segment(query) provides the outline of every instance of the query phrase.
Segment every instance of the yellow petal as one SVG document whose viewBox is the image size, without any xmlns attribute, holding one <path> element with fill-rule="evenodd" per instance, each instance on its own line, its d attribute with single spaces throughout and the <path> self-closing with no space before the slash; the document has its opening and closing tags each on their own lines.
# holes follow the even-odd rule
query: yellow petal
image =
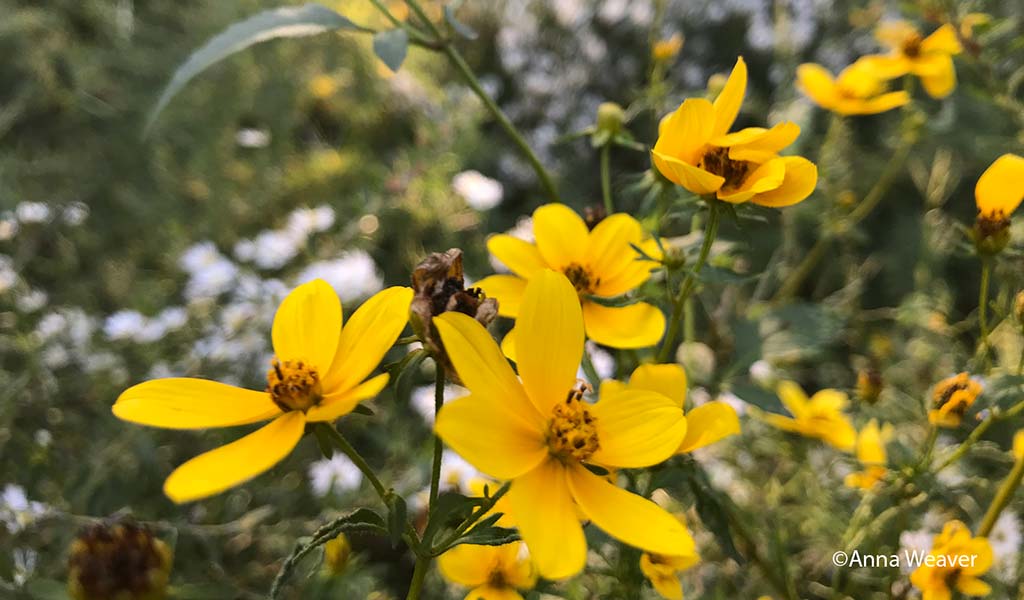
<svg viewBox="0 0 1024 600">
<path fill-rule="evenodd" d="M 516 322 L 515 352 L 519 374 L 529 397 L 542 415 L 550 415 L 552 406 L 565 398 L 567 393 L 574 387 L 577 372 L 582 358 L 584 339 L 583 318 L 577 293 L 567 278 L 562 274 L 547 270 L 541 272 L 527 284 L 519 317 Z"/>
<path fill-rule="evenodd" d="M 491 275 L 475 283 L 475 287 L 481 288 L 487 297 L 495 298 L 498 302 L 499 315 L 513 318 L 517 316 L 519 312 L 523 294 L 526 286 L 526 280 L 514 275 Z"/>
<path fill-rule="evenodd" d="M 331 364 L 338 346 L 342 323 L 342 308 L 339 298 L 331 286 L 320 278 L 294 288 L 282 302 L 275 315 L 272 328 L 272 336 L 274 351 L 279 360 L 304 360 L 319 370 L 321 377 Z"/>
<path fill-rule="evenodd" d="M 818 432 L 819 437 L 827 443 L 844 452 L 849 452 L 853 450 L 856 444 L 857 433 L 847 417 L 842 415 L 826 424 L 821 424 L 821 428 Z"/>
<path fill-rule="evenodd" d="M 619 307 L 609 307 L 588 301 L 583 303 L 584 320 L 588 338 L 600 344 L 615 348 L 641 348 L 656 345 L 663 335 L 665 327 L 665 317 L 656 306 L 641 302 Z"/>
<path fill-rule="evenodd" d="M 684 438 L 687 430 L 687 421 L 680 406 L 660 393 L 641 390 L 631 390 L 603 398 L 589 409 L 595 418 L 599 447 L 591 459 L 597 464 L 618 468 L 642 468 L 660 463 L 672 456 Z"/>
<path fill-rule="evenodd" d="M 856 447 L 856 453 L 858 461 L 866 465 L 884 465 L 887 461 L 887 456 L 881 433 L 877 420 L 871 419 L 867 425 L 859 432 Z"/>
<path fill-rule="evenodd" d="M 838 100 L 839 94 L 832 74 L 822 66 L 811 63 L 801 64 L 797 69 L 797 84 L 800 90 L 813 101 L 820 106 L 827 109 L 832 108 Z"/>
<path fill-rule="evenodd" d="M 785 180 L 786 172 L 786 160 L 782 158 L 775 158 L 758 166 L 753 172 L 746 176 L 742 185 L 735 189 L 720 189 L 717 194 L 719 199 L 731 203 L 741 203 L 749 200 L 758 194 L 770 192 L 779 188 Z"/>
<path fill-rule="evenodd" d="M 683 600 L 684 597 L 681 582 L 677 576 L 663 576 L 650 579 L 652 586 L 659 595 L 666 600 Z"/>
<path fill-rule="evenodd" d="M 512 588 L 488 584 L 476 588 L 470 591 L 463 600 L 523 600 L 522 595 L 517 592 Z"/>
<path fill-rule="evenodd" d="M 467 315 L 454 312 L 447 312 L 433 319 L 454 367 L 467 388 L 477 396 L 503 398 L 502 403 L 526 422 L 539 426 L 547 417 L 547 412 L 542 416 L 528 399 L 519 380 L 492 337 L 482 325 Z"/>
<path fill-rule="evenodd" d="M 853 89 L 860 88 L 849 78 L 869 74 L 875 79 L 884 81 L 900 77 L 910 72 L 913 66 L 912 61 L 901 55 L 869 55 L 860 58 L 852 65 L 843 71 L 839 79 L 840 83 L 845 87 Z"/>
<path fill-rule="evenodd" d="M 890 20 L 879 24 L 875 31 L 875 36 L 879 43 L 892 49 L 901 50 L 907 40 L 920 35 L 916 27 L 904 20 Z"/>
<path fill-rule="evenodd" d="M 747 82 L 747 68 L 742 57 L 738 57 L 735 65 L 724 87 L 714 103 L 715 117 L 712 135 L 717 136 L 727 133 L 732 126 L 740 110 L 745 93 Z"/>
<path fill-rule="evenodd" d="M 532 471 L 514 480 L 507 495 L 509 509 L 517 522 L 521 537 L 526 544 L 541 576 L 550 579 L 561 579 L 571 577 L 584 569 L 586 557 L 586 543 L 569 488 L 565 467 L 557 460 L 548 458 Z"/>
<path fill-rule="evenodd" d="M 692 98 L 684 101 L 675 112 L 663 119 L 659 125 L 659 136 L 653 149 L 656 159 L 660 156 L 694 165 L 699 158 L 698 153 L 711 138 L 715 119 L 715 109 L 712 103 L 702 98 Z M 666 177 L 674 181 L 673 177 L 655 159 L 655 164 Z"/>
<path fill-rule="evenodd" d="M 945 54 L 934 54 L 915 61 L 915 72 L 920 78 L 923 88 L 932 98 L 939 99 L 947 97 L 956 88 L 956 73 L 952 57 Z"/>
<path fill-rule="evenodd" d="M 728 134 L 712 140 L 712 144 L 730 148 L 729 157 L 738 160 L 754 160 L 762 154 L 772 156 L 796 140 L 800 132 L 800 127 L 794 123 L 787 121 L 778 124 L 768 129 L 756 127 L 746 128 L 738 132 Z"/>
<path fill-rule="evenodd" d="M 790 381 L 782 381 L 777 385 L 776 392 L 783 405 L 792 415 L 798 419 L 807 414 L 809 401 L 804 391 L 797 383 Z"/>
<path fill-rule="evenodd" d="M 539 253 L 550 268 L 560 271 L 571 264 L 584 264 L 589 231 L 582 218 L 570 208 L 562 204 L 552 203 L 537 208 L 533 214 L 533 227 Z"/>
<path fill-rule="evenodd" d="M 516 274 L 522 277 L 529 278 L 537 271 L 547 266 L 536 245 L 510 235 L 500 234 L 489 237 L 487 241 L 487 247 L 490 253 Z"/>
<path fill-rule="evenodd" d="M 784 179 L 778 187 L 769 191 L 756 193 L 749 201 L 755 204 L 775 208 L 789 206 L 801 202 L 814 192 L 817 182 L 817 165 L 802 157 L 796 156 L 785 156 L 776 160 L 782 161 L 785 171 Z"/>
<path fill-rule="evenodd" d="M 1024 430 L 1019 430 L 1014 435 L 1012 443 L 1012 454 L 1016 460 L 1024 460 Z"/>
<path fill-rule="evenodd" d="M 505 357 L 512 362 L 516 362 L 515 350 L 516 346 L 515 335 L 515 329 L 513 326 L 501 341 L 500 348 Z"/>
<path fill-rule="evenodd" d="M 704 195 L 716 192 L 725 182 L 724 178 L 688 163 L 661 153 L 656 150 L 652 150 L 652 158 L 659 171 L 669 180 L 697 195 Z"/>
<path fill-rule="evenodd" d="M 975 194 L 978 211 L 983 215 L 997 218 L 1001 215 L 1007 217 L 1016 210 L 1024 197 L 1024 157 L 1013 154 L 1003 154 L 981 175 L 976 185 Z"/>
<path fill-rule="evenodd" d="M 941 26 L 921 42 L 920 49 L 921 53 L 928 53 L 935 52 L 949 54 L 953 55 L 958 54 L 963 50 L 953 26 L 947 23 Z"/>
<path fill-rule="evenodd" d="M 687 433 L 676 452 L 681 453 L 690 452 L 696 449 L 709 445 L 726 437 L 740 433 L 740 424 L 738 416 L 732 406 L 720 401 L 712 401 L 704 404 L 686 413 L 687 423 Z"/>
<path fill-rule="evenodd" d="M 375 369 L 406 326 L 413 293 L 412 288 L 395 286 L 388 288 L 376 294 L 363 303 L 344 325 L 337 346 L 337 351 L 328 373 L 322 379 L 324 393 L 329 395 L 352 388 L 362 381 Z"/>
<path fill-rule="evenodd" d="M 977 578 L 972 576 L 960 575 L 956 580 L 956 589 L 963 594 L 969 596 L 980 597 L 989 595 L 992 591 L 991 586 Z"/>
<path fill-rule="evenodd" d="M 437 416 L 435 430 L 439 437 L 465 459 L 483 472 L 495 478 L 503 480 L 513 479 L 534 468 L 548 455 L 546 443 L 540 426 L 513 411 L 500 395 L 481 395 L 476 393 L 445 403 Z"/>
<path fill-rule="evenodd" d="M 493 546 L 484 546 L 463 544 L 450 549 L 438 558 L 438 567 L 441 574 L 447 581 L 470 587 L 475 587 L 483 585 L 489 580 L 491 566 L 495 561 L 497 549 Z"/>
<path fill-rule="evenodd" d="M 654 391 L 672 399 L 680 408 L 684 404 L 687 392 L 687 379 L 685 371 L 680 364 L 642 364 L 632 372 L 629 382 L 629 389 Z"/>
<path fill-rule="evenodd" d="M 873 98 L 857 101 L 843 101 L 836 110 L 842 114 L 857 115 L 877 114 L 888 111 L 905 105 L 911 101 L 910 95 L 905 91 L 900 90 L 883 94 Z"/>
<path fill-rule="evenodd" d="M 164 492 L 173 502 L 182 503 L 200 499 L 213 495 L 245 482 L 270 469 L 289 454 L 303 435 L 305 420 L 301 411 L 289 411 L 258 430 L 236 441 L 198 456 L 179 466 L 167 479 L 164 486 Z"/>
<path fill-rule="evenodd" d="M 376 397 L 385 387 L 389 380 L 389 374 L 383 373 L 372 378 L 352 388 L 330 395 L 325 396 L 320 404 L 312 408 L 307 412 L 306 417 L 308 422 L 332 421 L 352 411 L 361 401 Z"/>
<path fill-rule="evenodd" d="M 694 541 L 687 529 L 680 521 L 651 501 L 619 488 L 603 478 L 592 473 L 580 465 L 574 465 L 569 472 L 569 483 L 573 498 L 587 517 L 597 526 L 611 536 L 627 544 L 650 552 L 675 556 L 684 556 L 697 554 Z"/>
<path fill-rule="evenodd" d="M 644 238 L 643 228 L 633 216 L 618 212 L 604 219 L 596 225 L 589 235 L 587 251 L 587 261 L 592 271 L 601 281 L 614 278 L 636 266 L 638 255 L 630 244 L 639 246 Z M 650 263 L 641 271 L 649 275 Z"/>
<path fill-rule="evenodd" d="M 122 393 L 112 408 L 113 413 L 120 419 L 144 425 L 173 429 L 197 429 L 241 425 L 267 420 L 279 415 L 281 411 L 266 392 L 258 392 L 203 379 L 183 378 L 167 378 L 149 381 L 134 386 Z"/>
</svg>

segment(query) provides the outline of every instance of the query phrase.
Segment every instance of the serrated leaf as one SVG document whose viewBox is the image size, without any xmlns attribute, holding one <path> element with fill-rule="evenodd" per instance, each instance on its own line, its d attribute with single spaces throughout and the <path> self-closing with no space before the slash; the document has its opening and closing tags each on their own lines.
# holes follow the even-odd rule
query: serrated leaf
<svg viewBox="0 0 1024 600">
<path fill-rule="evenodd" d="M 282 38 L 304 37 L 337 30 L 363 30 L 350 20 L 330 9 L 317 4 L 307 4 L 299 7 L 285 7 L 262 12 L 230 26 L 193 53 L 176 71 L 148 116 L 144 130 L 144 135 L 150 131 L 158 116 L 178 92 L 190 81 L 209 67 L 229 56 L 261 42 Z"/>
<path fill-rule="evenodd" d="M 486 526 L 478 525 L 457 540 L 454 545 L 464 544 L 485 545 L 498 546 L 518 541 L 520 537 L 517 530 L 513 529 L 488 525 Z"/>
<path fill-rule="evenodd" d="M 372 45 L 375 53 L 385 64 L 393 72 L 397 72 L 406 58 L 408 47 L 408 33 L 403 29 L 394 29 L 387 31 L 379 32 L 373 36 L 373 41 Z"/>
<path fill-rule="evenodd" d="M 449 6 L 445 6 L 443 10 L 445 21 L 451 26 L 453 30 L 466 39 L 473 40 L 477 39 L 478 34 L 474 29 L 458 20 L 455 15 L 453 7 Z"/>
<path fill-rule="evenodd" d="M 431 506 L 427 526 L 423 534 L 424 543 L 430 544 L 438 532 L 449 526 L 456 526 L 470 516 L 474 509 L 479 506 L 482 500 L 478 498 L 471 498 L 454 493 L 441 493 Z"/>
<path fill-rule="evenodd" d="M 403 497 L 397 494 L 391 494 L 388 498 L 387 502 L 388 508 L 388 515 L 387 528 L 392 545 L 397 546 L 401 541 L 405 528 L 407 520 L 407 506 Z"/>
</svg>

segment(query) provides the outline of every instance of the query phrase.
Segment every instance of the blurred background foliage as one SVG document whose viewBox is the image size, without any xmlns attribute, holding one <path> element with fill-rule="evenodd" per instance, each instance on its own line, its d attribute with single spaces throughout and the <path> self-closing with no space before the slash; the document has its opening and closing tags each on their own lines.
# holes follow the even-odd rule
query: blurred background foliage
<svg viewBox="0 0 1024 600">
<path fill-rule="evenodd" d="M 132 0 L 0 1 L 0 423 L 0 517 L 0 579 L 12 584 L 0 593 L 50 598 L 65 573 L 66 549 L 76 529 L 94 518 L 129 511 L 175 545 L 174 581 L 179 598 L 260 598 L 293 544 L 329 516 L 371 501 L 369 489 L 349 486 L 317 490 L 306 467 L 319 456 L 310 442 L 257 482 L 194 505 L 176 507 L 159 492 L 166 473 L 196 451 L 234 438 L 238 432 L 169 432 L 124 425 L 108 409 L 125 386 L 158 374 L 193 374 L 261 387 L 272 310 L 288 286 L 312 274 L 332 273 L 347 312 L 381 285 L 403 284 L 424 253 L 462 247 L 471 279 L 493 272 L 483 244 L 488 233 L 508 230 L 544 201 L 529 166 L 442 57 L 414 47 L 398 73 L 391 73 L 370 51 L 368 38 L 337 34 L 263 44 L 217 65 L 190 84 L 164 112 L 150 137 L 141 136 L 143 120 L 169 76 L 191 51 L 228 24 L 280 2 L 136 2 Z M 653 143 L 658 118 L 745 56 L 752 81 L 738 127 L 792 119 L 804 128 L 795 150 L 820 162 L 819 192 L 793 210 L 743 209 L 725 225 L 712 264 L 735 276 L 705 283 L 697 305 L 698 332 L 683 351 L 696 393 L 731 396 L 776 411 L 767 373 L 795 378 L 809 388 L 853 389 L 859 369 L 876 369 L 886 382 L 880 403 L 859 414 L 910 424 L 897 440 L 907 457 L 925 430 L 918 411 L 928 387 L 972 357 L 979 270 L 961 228 L 973 220 L 973 182 L 997 155 L 1023 148 L 1021 7 L 1002 2 L 958 1 L 955 11 L 984 11 L 995 17 L 956 64 L 961 86 L 943 103 L 919 95 L 920 141 L 876 211 L 858 229 L 837 234 L 824 259 L 787 304 L 766 301 L 825 228 L 873 186 L 908 130 L 899 111 L 830 125 L 830 116 L 802 98 L 793 85 L 796 65 L 815 60 L 835 71 L 875 48 L 871 30 L 881 18 L 903 15 L 924 24 L 941 21 L 948 4 L 821 0 L 653 2 L 614 0 L 464 2 L 457 14 L 479 37 L 457 42 L 487 88 L 557 176 L 562 200 L 580 210 L 600 202 L 597 153 L 576 133 L 594 124 L 598 104 L 611 100 L 628 108 L 630 130 L 641 143 Z M 858 498 L 840 485 L 850 461 L 745 420 L 745 433 L 703 459 L 714 484 L 754 515 L 752 524 L 779 572 L 801 573 L 800 590 L 812 598 Z M 417 391 L 402 389 L 373 401 L 374 417 L 346 417 L 340 427 L 400 491 L 411 496 L 425 485 L 431 429 L 413 408 Z M 309 580 L 292 597 L 400 598 L 412 562 L 385 542 L 355 538 L 356 557 L 341 577 L 329 577 L 304 564 Z M 616 205 L 671 238 L 701 227 L 695 202 L 683 193 L 656 202 L 643 175 L 650 165 L 646 152 L 616 147 L 612 156 Z M 687 579 L 688 594 L 709 598 L 751 598 L 770 589 L 696 524 L 704 561 Z M 984 509 L 993 488 L 982 483 L 1009 463 L 993 450 L 945 485 L 949 502 L 970 515 Z M 997 267 L 996 316 L 1001 320 L 1024 278 L 1018 249 Z M 678 32 L 686 43 L 659 83 L 651 81 L 651 44 Z M 473 169 L 500 183 L 499 202 L 474 200 L 491 181 L 462 192 L 452 178 Z M 368 2 L 326 2 L 360 25 L 386 26 Z M 1008 325 L 997 332 L 999 361 L 1009 373 L 1020 352 L 1020 336 Z M 601 585 L 582 578 L 552 591 L 567 598 L 602 597 Z M 919 515 L 909 514 L 877 543 L 898 545 L 900 531 L 922 527 Z M 665 484 L 684 508 L 695 501 L 678 477 Z M 628 373 L 640 356 L 628 352 L 613 358 L 618 374 Z M 1006 448 L 1010 427 L 994 435 Z"/>
</svg>

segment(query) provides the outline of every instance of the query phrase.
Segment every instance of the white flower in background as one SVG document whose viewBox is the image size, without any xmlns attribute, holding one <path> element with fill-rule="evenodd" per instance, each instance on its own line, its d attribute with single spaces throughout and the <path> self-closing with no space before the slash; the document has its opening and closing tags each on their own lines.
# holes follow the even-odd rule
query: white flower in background
<svg viewBox="0 0 1024 600">
<path fill-rule="evenodd" d="M 29 500 L 23 487 L 15 484 L 7 484 L 0 495 L 0 522 L 4 523 L 9 532 L 14 533 L 19 531 L 49 510 L 45 504 Z"/>
<path fill-rule="evenodd" d="M 479 211 L 485 211 L 493 208 L 501 203 L 503 196 L 503 185 L 498 181 L 488 177 L 475 170 L 468 170 L 455 175 L 452 180 L 452 186 L 455 192 L 463 198 L 469 206 Z"/>
<path fill-rule="evenodd" d="M 1004 510 L 994 524 L 988 538 L 995 557 L 996 568 L 1005 574 L 1012 575 L 1016 563 L 1022 540 L 1021 527 L 1021 522 L 1017 515 L 1011 510 Z"/>
<path fill-rule="evenodd" d="M 745 414 L 747 405 L 747 403 L 730 391 L 726 391 L 721 393 L 717 399 L 720 401 L 724 402 L 733 408 L 736 413 L 741 416 Z"/>
<path fill-rule="evenodd" d="M 775 368 L 765 360 L 761 359 L 756 361 L 749 366 L 749 375 L 754 382 L 765 387 L 773 387 L 777 379 L 777 374 Z"/>
<path fill-rule="evenodd" d="M 46 341 L 56 336 L 64 330 L 67 325 L 67 319 L 63 313 L 57 312 L 50 312 L 43 316 L 36 325 L 36 334 L 42 341 Z"/>
<path fill-rule="evenodd" d="M 422 417 L 427 425 L 432 426 L 434 422 L 435 403 L 433 386 L 423 386 L 414 389 L 410 396 L 410 404 L 414 411 Z M 445 402 L 468 395 L 469 391 L 464 387 L 456 385 L 446 385 L 443 393 Z"/>
<path fill-rule="evenodd" d="M 57 369 L 66 366 L 70 361 L 71 357 L 68 351 L 64 346 L 58 345 L 47 347 L 41 354 L 41 358 L 44 365 L 50 369 Z"/>
<path fill-rule="evenodd" d="M 188 322 L 188 314 L 187 310 L 181 307 L 170 307 L 165 309 L 155 317 L 146 320 L 141 330 L 132 337 L 133 340 L 140 343 L 151 343 L 164 338 L 170 331 L 174 331 L 182 328 Z"/>
<path fill-rule="evenodd" d="M 18 310 L 24 313 L 33 313 L 43 308 L 46 304 L 48 300 L 47 294 L 41 290 L 31 289 L 17 297 L 16 304 Z"/>
<path fill-rule="evenodd" d="M 43 429 L 39 429 L 34 433 L 33 438 L 37 445 L 46 448 L 52 443 L 53 437 L 50 431 Z"/>
<path fill-rule="evenodd" d="M 15 213 L 18 219 L 22 223 L 42 223 L 50 219 L 51 213 L 50 209 L 45 203 L 37 202 L 29 202 L 25 201 L 18 204 L 15 209 Z"/>
<path fill-rule="evenodd" d="M 6 241 L 11 239 L 16 235 L 19 228 L 18 222 L 13 218 L 5 217 L 0 220 L 0 241 Z"/>
<path fill-rule="evenodd" d="M 440 489 L 456 491 L 465 495 L 471 494 L 470 482 L 481 476 L 480 472 L 459 455 L 450 450 L 445 450 L 442 455 L 440 478 Z"/>
<path fill-rule="evenodd" d="M 296 257 L 306 241 L 305 236 L 299 236 L 287 230 L 267 230 L 258 234 L 251 242 L 251 259 L 242 259 L 252 262 L 258 267 L 262 269 L 274 270 L 283 267 Z M 236 246 L 236 255 L 241 259 L 238 246 Z"/>
<path fill-rule="evenodd" d="M 82 202 L 72 202 L 63 209 L 61 217 L 65 224 L 72 226 L 79 226 L 86 220 L 89 214 L 89 206 Z"/>
<path fill-rule="evenodd" d="M 924 528 L 912 531 L 905 531 L 900 534 L 899 541 L 900 546 L 899 555 L 904 556 L 908 553 L 927 554 L 931 549 L 933 539 L 937 532 L 925 526 Z M 907 574 L 912 571 L 918 566 L 913 564 L 907 564 L 911 561 L 900 561 L 900 570 Z"/>
<path fill-rule="evenodd" d="M 237 145 L 244 148 L 261 148 L 266 146 L 270 143 L 271 137 L 270 132 L 262 129 L 250 128 L 243 128 L 236 131 L 235 140 Z"/>
<path fill-rule="evenodd" d="M 123 310 L 109 316 L 105 321 L 103 327 L 104 335 L 110 340 L 124 340 L 134 338 L 141 333 L 146 325 L 146 320 L 145 316 L 138 312 L 133 310 Z"/>
<path fill-rule="evenodd" d="M 219 251 L 214 243 L 210 241 L 202 241 L 191 246 L 183 252 L 179 258 L 178 264 L 184 271 L 190 274 L 194 274 L 223 260 L 224 256 Z"/>
<path fill-rule="evenodd" d="M 614 377 L 615 369 L 615 360 L 611 354 L 591 341 L 587 341 L 585 345 L 585 350 L 588 354 L 600 380 L 609 379 Z M 577 374 L 577 378 L 585 380 L 587 379 L 585 371 L 580 367 Z"/>
<path fill-rule="evenodd" d="M 312 234 L 326 231 L 334 225 L 336 217 L 334 210 L 328 206 L 324 205 L 314 209 L 302 208 L 297 209 L 290 213 L 286 227 L 288 231 L 304 241 Z"/>
<path fill-rule="evenodd" d="M 186 298 L 191 301 L 216 297 L 232 289 L 238 276 L 238 267 L 228 259 L 221 257 L 220 259 L 192 272 L 184 293 Z"/>
<path fill-rule="evenodd" d="M 19 278 L 17 273 L 14 269 L 12 260 L 8 256 L 0 255 L 0 293 L 3 293 L 17 285 Z"/>
<path fill-rule="evenodd" d="M 329 459 L 322 459 L 315 462 L 309 467 L 310 484 L 315 494 L 320 497 L 326 496 L 334 491 L 341 493 L 358 489 L 363 479 L 363 474 L 349 458 L 342 454 L 335 454 Z"/>
<path fill-rule="evenodd" d="M 312 263 L 300 272 L 295 281 L 296 286 L 319 278 L 325 281 L 336 291 L 343 303 L 349 303 L 366 298 L 383 289 L 383 281 L 371 256 L 363 250 L 354 250 L 343 253 L 340 258 Z"/>
</svg>

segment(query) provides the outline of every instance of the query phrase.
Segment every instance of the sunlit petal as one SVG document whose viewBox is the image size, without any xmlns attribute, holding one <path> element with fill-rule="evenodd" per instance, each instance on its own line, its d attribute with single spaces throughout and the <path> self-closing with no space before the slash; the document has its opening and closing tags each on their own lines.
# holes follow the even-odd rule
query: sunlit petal
<svg viewBox="0 0 1024 600">
<path fill-rule="evenodd" d="M 112 408 L 113 413 L 120 419 L 144 425 L 173 429 L 197 429 L 241 425 L 267 420 L 280 414 L 281 410 L 271 399 L 269 394 L 240 388 L 208 380 L 188 378 L 168 378 L 149 381 L 134 386 L 122 393 Z"/>
<path fill-rule="evenodd" d="M 337 294 L 331 286 L 320 278 L 294 288 L 282 302 L 275 315 L 272 328 L 273 348 L 279 360 L 302 360 L 319 370 L 321 376 L 331 364 L 338 346 L 342 325 L 342 306 Z"/>
</svg>

